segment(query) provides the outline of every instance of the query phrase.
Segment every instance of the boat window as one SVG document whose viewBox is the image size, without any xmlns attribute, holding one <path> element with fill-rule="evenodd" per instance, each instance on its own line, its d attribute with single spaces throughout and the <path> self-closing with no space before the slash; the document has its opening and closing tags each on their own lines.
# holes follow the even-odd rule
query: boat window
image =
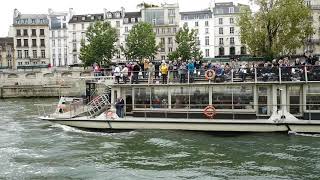
<svg viewBox="0 0 320 180">
<path fill-rule="evenodd" d="M 269 114 L 268 113 L 268 87 L 258 87 L 258 114 L 265 115 Z"/>
<path fill-rule="evenodd" d="M 306 101 L 307 106 L 307 110 L 319 110 L 320 108 L 320 86 L 314 85 L 308 85 L 307 95 L 305 96 L 307 96 Z"/>
<path fill-rule="evenodd" d="M 148 88 L 135 88 L 134 91 L 134 107 L 137 108 L 150 108 L 150 89 Z"/>
<path fill-rule="evenodd" d="M 253 95 L 253 87 L 251 86 L 215 86 L 214 88 L 213 86 L 212 98 L 212 102 L 216 109 L 253 109 L 253 104 L 254 100 Z"/>
<path fill-rule="evenodd" d="M 234 109 L 253 109 L 254 99 L 253 86 L 234 86 L 233 89 L 233 99 Z"/>
<path fill-rule="evenodd" d="M 214 88 L 213 86 L 212 97 L 212 102 L 213 106 L 217 109 L 232 109 L 232 86 L 215 86 Z"/>
<path fill-rule="evenodd" d="M 190 103 L 191 109 L 203 109 L 209 105 L 209 87 L 192 87 L 190 91 Z"/>
<path fill-rule="evenodd" d="M 185 87 L 178 87 L 176 88 L 171 90 L 171 101 L 172 109 L 178 109 L 189 108 L 189 88 Z"/>
<path fill-rule="evenodd" d="M 289 112 L 292 114 L 300 114 L 301 112 L 301 105 L 300 107 L 301 101 L 300 95 L 301 93 L 301 87 L 299 86 L 290 86 L 292 87 L 288 87 L 289 97 L 289 104 L 290 104 L 289 108 Z"/>
<path fill-rule="evenodd" d="M 155 88 L 151 88 L 151 107 L 154 108 L 168 108 L 168 93 L 167 89 Z"/>
</svg>

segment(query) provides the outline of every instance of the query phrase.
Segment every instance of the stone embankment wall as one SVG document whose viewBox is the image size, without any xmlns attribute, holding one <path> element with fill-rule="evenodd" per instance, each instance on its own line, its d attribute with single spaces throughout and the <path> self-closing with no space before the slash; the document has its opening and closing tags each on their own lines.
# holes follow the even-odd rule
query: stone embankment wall
<svg viewBox="0 0 320 180">
<path fill-rule="evenodd" d="M 48 69 L 45 69 L 10 71 L 9 70 L 0 72 L 0 98 L 27 97 L 47 97 L 70 96 L 80 96 L 85 94 L 85 80 L 79 77 L 85 77 L 92 76 L 92 70 L 85 70 L 82 68 L 52 68 Z"/>
</svg>

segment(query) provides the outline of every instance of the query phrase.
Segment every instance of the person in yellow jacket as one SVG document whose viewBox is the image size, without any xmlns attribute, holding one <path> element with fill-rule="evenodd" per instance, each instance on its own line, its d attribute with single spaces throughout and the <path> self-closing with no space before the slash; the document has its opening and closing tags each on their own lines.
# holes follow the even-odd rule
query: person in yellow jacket
<svg viewBox="0 0 320 180">
<path fill-rule="evenodd" d="M 163 61 L 160 67 L 160 71 L 162 76 L 162 82 L 163 84 L 167 84 L 168 70 L 169 66 L 168 68 L 168 65 L 164 62 Z"/>
</svg>

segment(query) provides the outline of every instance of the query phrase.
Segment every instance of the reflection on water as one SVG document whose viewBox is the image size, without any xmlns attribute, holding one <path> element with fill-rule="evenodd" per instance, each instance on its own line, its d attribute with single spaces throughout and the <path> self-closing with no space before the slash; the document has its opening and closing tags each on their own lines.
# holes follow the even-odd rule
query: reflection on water
<svg viewBox="0 0 320 180">
<path fill-rule="evenodd" d="M 320 135 L 296 134 L 289 135 L 276 133 L 264 134 L 233 134 L 228 136 L 212 133 L 176 131 L 135 131 L 116 133 L 92 132 L 42 121 L 37 119 L 37 110 L 33 105 L 34 103 L 55 102 L 57 99 L 14 99 L 0 101 L 1 132 L 0 139 L 0 179 L 68 179 L 72 178 L 77 179 L 214 179 L 319 179 L 320 161 Z"/>
</svg>

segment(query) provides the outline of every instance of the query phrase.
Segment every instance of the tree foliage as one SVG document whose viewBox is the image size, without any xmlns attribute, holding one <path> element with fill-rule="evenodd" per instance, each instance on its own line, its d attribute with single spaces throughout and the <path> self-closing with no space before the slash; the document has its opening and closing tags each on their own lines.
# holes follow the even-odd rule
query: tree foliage
<svg viewBox="0 0 320 180">
<path fill-rule="evenodd" d="M 242 9 L 237 22 L 240 28 L 241 42 L 247 45 L 251 54 L 266 56 L 272 58 L 281 55 L 288 55 L 303 45 L 307 37 L 313 34 L 312 22 L 310 21 L 311 13 L 310 9 L 306 5 L 303 0 L 255 0 L 255 3 L 259 6 L 259 10 L 253 14 L 248 7 L 244 6 Z"/>
<path fill-rule="evenodd" d="M 91 25 L 90 25 L 86 33 L 86 37 L 87 41 L 86 43 L 85 40 L 82 40 L 81 45 L 80 54 L 80 58 L 84 64 L 86 66 L 90 66 L 95 63 L 104 64 L 104 65 L 108 65 L 116 52 L 118 51 L 115 45 L 115 44 L 118 40 L 117 32 L 115 28 L 112 28 L 110 24 L 105 22 L 101 22 L 99 21 Z"/>
<path fill-rule="evenodd" d="M 175 37 L 175 40 L 178 45 L 175 51 L 174 51 L 168 55 L 168 58 L 171 60 L 181 58 L 182 61 L 185 61 L 191 59 L 191 58 L 200 59 L 202 58 L 202 53 L 199 48 L 198 45 L 197 38 L 197 34 L 196 30 L 192 29 L 190 30 L 187 25 L 185 25 L 181 28 L 180 28 Z"/>
<path fill-rule="evenodd" d="M 155 33 L 153 32 L 153 28 L 151 24 L 143 22 L 139 22 L 138 24 L 134 25 L 129 34 L 125 44 L 125 47 L 122 47 L 124 53 L 127 58 L 132 59 L 137 59 L 141 60 L 145 58 L 147 58 L 151 59 L 157 52 L 158 46 L 156 45 L 156 41 L 155 37 L 156 37 Z"/>
</svg>

